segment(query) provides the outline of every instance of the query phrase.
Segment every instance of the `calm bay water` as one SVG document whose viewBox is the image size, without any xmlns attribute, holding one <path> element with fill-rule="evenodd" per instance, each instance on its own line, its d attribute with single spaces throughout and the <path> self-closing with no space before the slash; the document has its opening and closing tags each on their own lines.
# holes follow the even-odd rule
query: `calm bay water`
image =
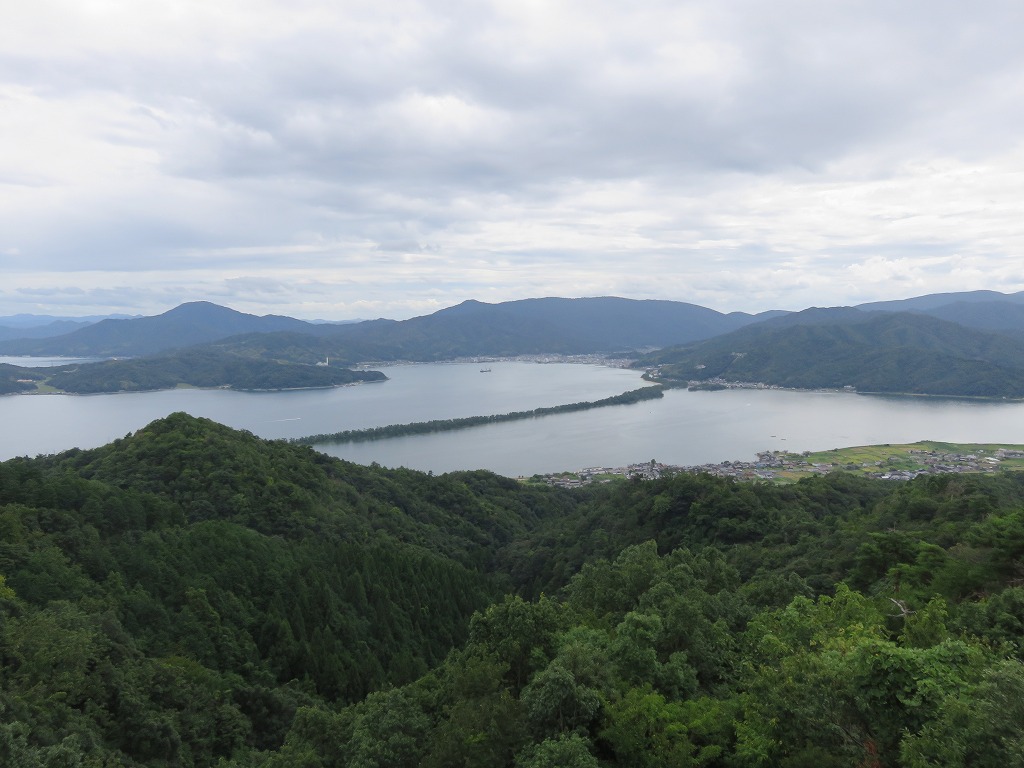
<svg viewBox="0 0 1024 768">
<path fill-rule="evenodd" d="M 737 459 L 749 460 L 762 449 L 817 450 L 864 444 L 924 441 L 1024 443 L 1024 404 L 827 393 L 744 390 L 693 392 L 672 389 L 660 400 L 429 435 L 354 444 L 317 446 L 322 451 L 353 461 L 441 472 L 482 467 L 511 476 L 656 460 L 670 464 L 691 465 Z M 269 393 L 240 393 L 216 390 L 179 390 L 151 393 L 81 396 L 9 396 L 0 398 L 0 458 L 98 446 L 175 411 L 184 411 L 273 439 L 399 423 L 517 411 L 605 397 L 643 385 L 637 372 L 591 365 L 504 363 L 395 366 L 384 369 L 390 381 L 335 389 Z"/>
<path fill-rule="evenodd" d="M 653 459 L 674 465 L 696 465 L 731 460 L 753 460 L 758 450 L 820 450 L 859 445 L 921 441 L 1024 443 L 1024 404 L 865 396 L 853 394 L 744 390 L 693 392 L 670 390 L 662 400 L 477 428 L 471 432 L 453 432 L 393 439 L 385 442 L 318 446 L 319 450 L 359 463 L 377 462 L 389 466 L 404 466 L 436 472 L 478 466 L 513 476 L 597 466 L 619 466 Z"/>
<path fill-rule="evenodd" d="M 382 368 L 390 380 L 339 388 L 282 392 L 240 392 L 188 389 L 106 395 L 13 395 L 0 397 L 0 459 L 61 451 L 72 447 L 93 448 L 132 432 L 175 411 L 183 411 L 270 438 L 285 438 L 392 424 L 518 411 L 606 397 L 643 385 L 637 372 L 595 365 L 496 362 L 484 364 L 440 364 L 393 366 Z"/>
</svg>

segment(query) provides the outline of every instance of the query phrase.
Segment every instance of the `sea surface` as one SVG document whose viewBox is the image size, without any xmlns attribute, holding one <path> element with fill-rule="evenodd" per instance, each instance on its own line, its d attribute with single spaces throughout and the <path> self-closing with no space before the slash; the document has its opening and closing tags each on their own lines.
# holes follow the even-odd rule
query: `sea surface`
<svg viewBox="0 0 1024 768">
<path fill-rule="evenodd" d="M 857 445 L 927 441 L 1024 443 L 1024 403 L 770 390 L 732 390 L 709 392 L 668 391 L 662 399 L 434 434 L 350 444 L 317 446 L 319 450 L 352 461 L 440 472 L 481 468 L 516 476 L 600 466 L 614 467 L 649 460 L 685 466 L 732 460 L 750 460 L 762 449 L 820 450 Z M 401 423 L 494 414 L 599 399 L 644 385 L 639 372 L 600 365 L 518 362 L 402 365 L 382 368 L 390 380 L 333 389 L 262 393 L 186 389 L 113 395 L 17 395 L 0 397 L 0 459 L 100 446 L 178 410 L 205 417 L 269 438 L 285 438 Z"/>
</svg>

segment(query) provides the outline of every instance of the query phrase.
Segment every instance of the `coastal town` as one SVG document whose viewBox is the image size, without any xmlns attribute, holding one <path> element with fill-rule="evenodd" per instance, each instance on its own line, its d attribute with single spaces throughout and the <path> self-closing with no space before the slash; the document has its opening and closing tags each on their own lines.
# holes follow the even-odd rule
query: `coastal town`
<svg viewBox="0 0 1024 768">
<path fill-rule="evenodd" d="M 680 473 L 701 473 L 747 481 L 790 482 L 807 476 L 827 474 L 834 471 L 844 471 L 882 480 L 910 480 L 920 475 L 959 473 L 990 473 L 1024 470 L 1024 446 L 952 446 L 945 444 L 918 443 L 900 446 L 871 446 L 812 453 L 808 451 L 801 453 L 774 450 L 759 452 L 755 461 L 728 461 L 691 466 L 668 465 L 653 460 L 621 467 L 591 467 L 576 471 L 538 475 L 530 479 L 558 487 L 571 488 L 622 478 L 649 480 Z"/>
</svg>

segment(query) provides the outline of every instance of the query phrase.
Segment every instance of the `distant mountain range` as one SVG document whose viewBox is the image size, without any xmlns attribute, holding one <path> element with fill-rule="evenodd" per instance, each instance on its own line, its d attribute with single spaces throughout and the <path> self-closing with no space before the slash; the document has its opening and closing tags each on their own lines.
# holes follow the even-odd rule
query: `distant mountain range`
<svg viewBox="0 0 1024 768">
<path fill-rule="evenodd" d="M 126 319 L 131 316 L 124 315 L 85 316 L 72 318 L 48 315 L 41 315 L 21 313 L 16 315 L 0 316 L 0 341 L 19 339 L 30 339 L 45 338 L 63 335 L 105 319 Z"/>
<path fill-rule="evenodd" d="M 0 342 L 0 355 L 126 356 L 156 355 L 172 349 L 216 342 L 220 351 L 307 363 L 328 356 L 353 362 L 368 359 L 436 360 L 462 356 L 560 353 L 577 354 L 654 348 L 708 338 L 779 313 L 750 314 L 738 313 L 725 314 L 692 304 L 667 301 L 640 301 L 606 297 L 577 299 L 545 298 L 493 304 L 471 301 L 428 315 L 403 321 L 379 320 L 337 325 L 307 322 L 275 315 L 253 316 L 206 302 L 191 302 L 154 317 L 120 320 L 105 320 L 60 336 Z"/>
<path fill-rule="evenodd" d="M 74 317 L 23 313 L 12 315 L 0 316 L 0 327 L 13 329 L 24 328 L 35 328 L 56 323 L 71 322 L 80 325 L 86 325 L 106 319 L 129 319 L 133 317 L 140 317 L 140 315 L 132 315 L 118 314 L 78 316 Z"/>
<path fill-rule="evenodd" d="M 63 320 L 55 320 L 43 324 L 31 326 L 8 326 L 0 325 L 0 341 L 50 338 L 68 334 L 92 324 L 90 321 Z"/>
<path fill-rule="evenodd" d="M 287 317 L 270 315 L 260 317 L 243 313 L 208 302 L 189 302 L 156 316 L 122 319 L 105 319 L 61 335 L 41 339 L 23 338 L 0 343 L 0 355 L 45 355 L 87 357 L 142 356 L 205 343 L 238 334 L 289 331 L 313 332 L 322 326 Z"/>
<path fill-rule="evenodd" d="M 987 290 L 930 294 L 923 296 L 898 300 L 863 303 L 857 307 L 867 311 L 908 311 L 929 314 L 933 311 L 956 304 L 1013 304 L 1024 305 L 1024 292 L 1008 294 Z"/>
<path fill-rule="evenodd" d="M 609 297 L 580 299 L 546 298 L 492 304 L 470 301 L 424 316 L 402 321 L 379 320 L 318 331 L 317 338 L 288 334 L 252 336 L 227 340 L 216 345 L 226 351 L 300 361 L 326 357 L 353 363 L 366 360 L 389 361 L 398 360 L 431 361 L 478 356 L 506 356 L 552 354 L 626 353 L 713 337 L 757 321 L 761 316 L 738 313 L 725 314 L 691 304 L 665 301 L 639 301 Z"/>
<path fill-rule="evenodd" d="M 855 307 L 813 308 L 800 312 L 724 313 L 687 303 L 605 297 L 572 299 L 551 297 L 490 304 L 472 300 L 431 314 L 402 321 L 380 319 L 346 324 L 314 323 L 277 315 L 253 316 L 207 302 L 190 302 L 153 317 L 100 320 L 48 338 L 27 338 L 54 324 L 24 328 L 20 340 L 0 340 L 0 355 L 157 358 L 163 361 L 132 368 L 131 380 L 161 381 L 179 375 L 183 353 L 202 354 L 203 368 L 212 370 L 218 358 L 308 365 L 329 358 L 333 366 L 369 361 L 433 361 L 467 357 L 561 354 L 649 354 L 642 363 L 660 366 L 664 378 L 678 382 L 720 378 L 798 387 L 854 387 L 860 391 L 1024 397 L 1024 328 L 1024 293 L 971 292 L 932 295 Z M 84 367 L 75 380 L 98 386 L 95 373 Z M 12 388 L 24 376 L 9 373 Z"/>
<path fill-rule="evenodd" d="M 934 294 L 897 301 L 875 302 L 860 305 L 856 308 L 866 311 L 910 312 L 927 315 L 977 329 L 999 331 L 1024 331 L 1024 292 L 1005 294 L 993 291 L 972 291 L 968 292 Z"/>
</svg>

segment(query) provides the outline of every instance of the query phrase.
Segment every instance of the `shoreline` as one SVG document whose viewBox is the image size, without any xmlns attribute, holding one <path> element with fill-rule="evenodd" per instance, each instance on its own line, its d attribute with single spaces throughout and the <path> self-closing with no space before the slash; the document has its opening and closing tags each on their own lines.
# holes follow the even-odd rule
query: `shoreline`
<svg viewBox="0 0 1024 768">
<path fill-rule="evenodd" d="M 708 392 L 727 390 L 753 390 L 832 394 L 846 394 L 879 397 L 906 397 L 977 401 L 997 403 L 1001 402 L 1012 403 L 1024 403 L 1024 397 L 1016 398 L 1005 396 L 964 395 L 910 392 L 894 392 L 858 390 L 852 387 L 835 388 L 821 387 L 808 388 L 790 387 L 762 382 L 751 382 L 716 380 L 692 380 L 685 382 L 677 380 L 659 378 L 645 373 L 641 378 L 655 384 L 660 384 L 667 389 L 682 389 L 695 392 L 701 391 Z"/>
<path fill-rule="evenodd" d="M 921 475 L 965 474 L 994 474 L 1024 471 L 1024 445 L 1009 443 L 953 443 L 924 440 L 907 444 L 881 444 L 843 447 L 820 451 L 791 452 L 784 450 L 767 450 L 758 452 L 756 461 L 735 460 L 687 466 L 665 464 L 655 461 L 630 464 L 623 467 L 593 467 L 572 471 L 553 472 L 518 478 L 522 482 L 538 482 L 557 487 L 570 488 L 625 479 L 653 480 L 678 474 L 706 474 L 741 481 L 787 483 L 836 472 L 883 480 L 906 481 Z"/>
<path fill-rule="evenodd" d="M 290 387 L 259 389 L 243 389 L 235 388 L 229 385 L 203 387 L 205 386 L 180 385 L 151 389 L 126 390 L 91 392 L 70 392 L 59 390 L 49 392 L 36 390 L 32 391 L 1 393 L 0 397 L 13 396 L 60 396 L 83 397 L 111 395 L 142 394 L 183 390 L 216 391 L 220 390 L 229 392 L 244 393 L 265 393 L 326 390 L 366 384 L 381 384 L 390 380 L 386 377 L 378 380 L 362 380 L 322 386 Z"/>
</svg>

